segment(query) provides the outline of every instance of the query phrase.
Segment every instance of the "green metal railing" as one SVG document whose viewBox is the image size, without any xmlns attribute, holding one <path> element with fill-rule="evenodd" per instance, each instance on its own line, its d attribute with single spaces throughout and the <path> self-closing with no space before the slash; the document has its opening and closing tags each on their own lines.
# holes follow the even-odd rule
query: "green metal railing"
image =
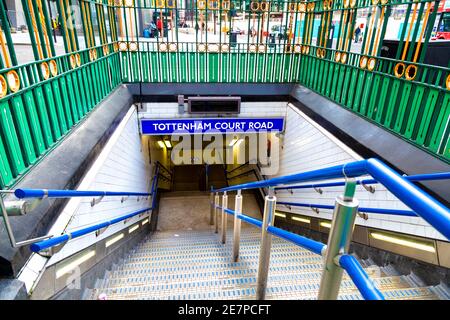
<svg viewBox="0 0 450 320">
<path fill-rule="evenodd" d="M 57 0 L 55 4 L 66 55 L 56 56 L 50 15 L 47 9 L 48 0 L 22 0 L 34 61 L 19 66 L 4 2 L 0 2 L 1 37 L 0 78 L 0 187 L 10 186 L 92 110 L 104 98 L 121 83 L 243 83 L 299 83 L 450 163 L 450 71 L 449 66 L 433 66 L 425 63 L 433 26 L 437 20 L 439 1 L 379 0 L 298 1 L 291 0 L 255 1 L 207 0 L 187 1 L 165 0 L 118 0 L 114 1 L 72 0 Z M 398 48 L 392 57 L 386 57 L 382 49 L 391 20 L 401 8 Z M 144 38 L 144 31 L 150 20 L 161 19 L 153 38 Z M 361 42 L 354 41 L 354 29 L 363 21 Z M 76 12 L 81 19 L 72 19 Z M 83 43 L 86 49 L 80 50 Z"/>
</svg>

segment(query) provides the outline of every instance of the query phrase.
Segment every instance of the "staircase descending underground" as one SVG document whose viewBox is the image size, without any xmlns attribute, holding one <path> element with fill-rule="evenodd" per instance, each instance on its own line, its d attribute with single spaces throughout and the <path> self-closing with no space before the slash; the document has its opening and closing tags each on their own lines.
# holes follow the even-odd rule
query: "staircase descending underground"
<svg viewBox="0 0 450 320">
<path fill-rule="evenodd" d="M 155 232 L 134 248 L 125 259 L 114 265 L 111 270 L 105 272 L 104 278 L 98 279 L 93 289 L 86 289 L 82 299 L 97 299 L 100 294 L 106 294 L 107 299 L 189 299 L 255 299 L 255 294 L 260 238 L 260 234 L 256 228 L 244 227 L 241 236 L 241 249 L 239 262 L 233 263 L 231 257 L 231 240 L 224 245 L 219 242 L 219 237 L 213 230 L 177 231 Z M 323 266 L 322 257 L 281 239 L 273 237 L 273 242 L 266 299 L 316 299 Z M 370 261 L 362 261 L 363 266 L 387 299 L 449 299 L 448 291 L 439 286 L 421 286 L 420 281 L 414 275 L 404 276 L 400 275 L 391 267 L 382 267 L 371 265 Z M 361 300 L 362 296 L 345 273 L 338 299 L 353 300 Z M 232 230 L 228 230 L 228 239 L 232 238 Z"/>
</svg>

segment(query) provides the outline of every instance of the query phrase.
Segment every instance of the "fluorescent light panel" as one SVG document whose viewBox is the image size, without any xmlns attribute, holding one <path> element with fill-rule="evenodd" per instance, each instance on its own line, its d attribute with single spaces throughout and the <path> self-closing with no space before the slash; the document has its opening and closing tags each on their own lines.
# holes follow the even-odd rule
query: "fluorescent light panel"
<svg viewBox="0 0 450 320">
<path fill-rule="evenodd" d="M 322 227 L 330 229 L 331 227 L 331 223 L 325 222 L 320 222 L 320 226 L 322 226 Z"/>
<path fill-rule="evenodd" d="M 142 226 L 148 223 L 149 221 L 148 217 L 147 219 L 143 220 L 141 224 L 142 224 Z"/>
<path fill-rule="evenodd" d="M 163 141 L 159 141 L 156 143 L 160 146 L 159 147 L 163 149 L 164 147 L 165 149 L 165 145 Z"/>
<path fill-rule="evenodd" d="M 243 139 L 239 139 L 235 144 L 235 147 L 238 147 L 243 141 Z"/>
<path fill-rule="evenodd" d="M 109 247 L 123 238 L 124 238 L 124 234 L 122 233 L 106 241 L 105 245 L 107 249 Z"/>
<path fill-rule="evenodd" d="M 286 215 L 285 214 L 276 212 L 275 215 L 276 216 L 283 218 L 286 218 Z"/>
<path fill-rule="evenodd" d="M 230 142 L 229 147 L 231 147 L 239 140 L 236 138 L 232 138 L 234 139 Z"/>
<path fill-rule="evenodd" d="M 171 148 L 172 148 L 171 142 L 168 140 L 164 140 L 165 146 L 170 149 Z"/>
<path fill-rule="evenodd" d="M 139 224 L 136 224 L 136 225 L 129 228 L 129 233 L 131 233 L 138 229 L 139 228 Z"/>
<path fill-rule="evenodd" d="M 82 255 L 73 261 L 67 264 L 56 270 L 56 279 L 60 278 L 61 277 L 71 271 L 77 267 L 81 264 L 87 261 L 91 258 L 95 256 L 96 253 L 94 249 Z"/>
<path fill-rule="evenodd" d="M 408 240 L 404 238 L 398 237 L 391 235 L 380 233 L 375 232 L 371 232 L 371 236 L 375 239 L 408 247 L 416 249 L 434 253 L 436 252 L 435 247 L 432 245 L 417 241 L 412 240 Z"/>
<path fill-rule="evenodd" d="M 310 219 L 299 217 L 292 217 L 292 220 L 301 222 L 305 223 L 310 224 L 311 220 L 310 222 Z"/>
</svg>

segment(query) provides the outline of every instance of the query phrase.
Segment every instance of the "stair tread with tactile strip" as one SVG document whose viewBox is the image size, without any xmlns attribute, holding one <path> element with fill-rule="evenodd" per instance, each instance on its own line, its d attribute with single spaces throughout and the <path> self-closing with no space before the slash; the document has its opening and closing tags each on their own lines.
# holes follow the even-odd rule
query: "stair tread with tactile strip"
<svg viewBox="0 0 450 320">
<path fill-rule="evenodd" d="M 241 238 L 239 262 L 231 262 L 232 246 L 230 240 L 223 246 L 219 240 L 219 235 L 210 230 L 157 232 L 138 245 L 119 263 L 115 264 L 111 270 L 105 273 L 104 278 L 97 281 L 95 288 L 85 292 L 84 299 L 96 299 L 99 294 L 105 294 L 110 299 L 241 299 L 255 299 L 260 239 L 261 235 L 253 229 L 243 228 Z M 273 237 L 266 299 L 317 299 L 323 265 L 322 257 L 283 240 Z M 384 295 L 386 299 L 439 299 L 431 287 L 412 287 L 406 276 L 385 274 L 380 267 L 372 265 L 365 268 L 375 285 Z M 345 272 L 338 298 L 346 300 L 361 300 L 362 296 Z M 232 239 L 232 229 L 227 234 L 228 239 Z"/>
</svg>

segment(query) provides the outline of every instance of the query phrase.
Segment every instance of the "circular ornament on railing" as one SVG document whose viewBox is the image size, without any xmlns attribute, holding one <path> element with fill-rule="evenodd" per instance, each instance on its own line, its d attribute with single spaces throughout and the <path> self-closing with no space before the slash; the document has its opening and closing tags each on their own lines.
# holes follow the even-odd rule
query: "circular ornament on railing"
<svg viewBox="0 0 450 320">
<path fill-rule="evenodd" d="M 310 52 L 310 48 L 311 47 L 307 46 L 306 45 L 305 54 L 309 54 Z"/>
<path fill-rule="evenodd" d="M 75 69 L 77 67 L 77 63 L 76 60 L 75 55 L 71 55 L 69 58 L 70 64 L 72 69 Z"/>
<path fill-rule="evenodd" d="M 202 10 L 206 9 L 206 2 L 205 0 L 201 0 L 197 2 L 197 5 L 198 9 Z"/>
<path fill-rule="evenodd" d="M 228 52 L 229 50 L 229 45 L 227 44 L 222 44 L 221 47 L 221 52 Z"/>
<path fill-rule="evenodd" d="M 109 54 L 109 49 L 107 45 L 106 45 L 104 46 L 103 47 L 103 53 L 105 56 Z"/>
<path fill-rule="evenodd" d="M 260 10 L 266 12 L 268 12 L 270 9 L 270 2 L 266 1 L 262 1 L 260 4 Z"/>
<path fill-rule="evenodd" d="M 372 4 L 373 6 L 377 6 L 379 2 L 379 0 L 372 0 Z"/>
<path fill-rule="evenodd" d="M 76 55 L 75 53 L 76 63 L 79 68 L 81 65 L 81 57 L 79 53 L 77 53 Z"/>
<path fill-rule="evenodd" d="M 329 5 L 327 0 L 324 0 L 323 3 L 323 8 L 325 11 L 329 9 Z"/>
<path fill-rule="evenodd" d="M 341 52 L 337 51 L 335 54 L 335 62 L 339 62 L 341 58 Z"/>
<path fill-rule="evenodd" d="M 357 2 L 357 0 L 350 0 L 350 7 L 353 8 L 356 6 Z"/>
<path fill-rule="evenodd" d="M 394 69 L 394 73 L 397 78 L 401 78 L 404 75 L 406 66 L 405 65 L 404 63 L 400 62 L 399 62 L 395 65 Z"/>
<path fill-rule="evenodd" d="M 207 48 L 208 48 L 208 51 L 214 53 L 218 53 L 219 51 L 219 45 L 217 44 L 209 44 Z"/>
<path fill-rule="evenodd" d="M 261 53 L 265 53 L 267 48 L 266 49 L 266 45 L 262 44 L 261 44 L 259 45 L 258 46 L 258 52 Z"/>
<path fill-rule="evenodd" d="M 138 51 L 138 46 L 137 42 L 130 42 L 129 45 L 129 50 L 134 52 L 137 51 Z"/>
<path fill-rule="evenodd" d="M 248 51 L 252 53 L 255 53 L 257 49 L 257 46 L 254 44 L 250 44 L 248 48 Z"/>
<path fill-rule="evenodd" d="M 410 81 L 414 80 L 417 75 L 417 73 L 418 69 L 416 65 L 414 65 L 412 64 L 408 66 L 405 71 L 405 78 Z"/>
<path fill-rule="evenodd" d="M 172 52 L 176 52 L 177 50 L 177 44 L 175 43 L 170 43 L 169 46 L 169 51 Z"/>
<path fill-rule="evenodd" d="M 159 9 L 163 9 L 166 5 L 166 1 L 164 0 L 156 0 L 156 7 Z"/>
<path fill-rule="evenodd" d="M 321 48 L 317 48 L 316 51 L 316 55 L 319 59 L 321 56 Z"/>
<path fill-rule="evenodd" d="M 302 48 L 300 44 L 296 44 L 294 47 L 294 53 L 298 54 L 302 52 L 301 51 Z"/>
<path fill-rule="evenodd" d="M 2 98 L 6 96 L 7 95 L 8 87 L 6 79 L 2 76 L 4 75 L 0 75 L 0 98 Z"/>
<path fill-rule="evenodd" d="M 297 4 L 295 2 L 292 2 L 288 3 L 288 8 L 289 12 L 293 12 L 296 11 Z"/>
<path fill-rule="evenodd" d="M 45 80 L 49 79 L 50 75 L 50 70 L 49 66 L 47 62 L 42 62 L 40 66 L 41 68 L 42 75 L 44 79 Z"/>
<path fill-rule="evenodd" d="M 20 88 L 20 79 L 18 73 L 14 70 L 10 70 L 6 75 L 7 80 L 9 88 L 11 92 L 17 92 Z"/>
<path fill-rule="evenodd" d="M 367 66 L 368 58 L 367 56 L 363 56 L 360 58 L 360 62 L 359 64 L 361 69 L 365 69 Z"/>
<path fill-rule="evenodd" d="M 298 6 L 298 11 L 302 13 L 306 12 L 307 8 L 307 5 L 304 3 L 299 3 Z"/>
<path fill-rule="evenodd" d="M 219 5 L 218 0 L 207 0 L 207 5 L 208 9 L 213 11 L 215 10 L 219 10 Z"/>
<path fill-rule="evenodd" d="M 312 12 L 314 10 L 315 6 L 315 2 L 311 2 L 307 4 L 307 7 L 310 12 Z"/>
<path fill-rule="evenodd" d="M 383 5 L 385 5 L 389 3 L 389 0 L 382 0 L 379 2 Z"/>
<path fill-rule="evenodd" d="M 134 5 L 134 1 L 132 0 L 125 0 L 124 3 L 126 7 L 133 7 Z"/>
<path fill-rule="evenodd" d="M 449 73 L 446 79 L 446 86 L 447 90 L 450 90 L 450 75 Z"/>
<path fill-rule="evenodd" d="M 228 0 L 224 0 L 222 1 L 221 2 L 221 6 L 222 10 L 227 11 L 231 10 L 230 9 L 230 1 Z"/>
<path fill-rule="evenodd" d="M 344 9 L 348 8 L 350 4 L 350 0 L 344 0 L 343 3 L 343 5 Z"/>
<path fill-rule="evenodd" d="M 116 41 L 113 45 L 114 52 L 117 52 L 119 50 L 119 46 L 117 42 Z"/>
<path fill-rule="evenodd" d="M 340 60 L 342 64 L 345 64 L 347 61 L 347 57 L 348 57 L 346 52 L 342 52 L 341 54 L 341 58 Z"/>
<path fill-rule="evenodd" d="M 90 61 L 93 61 L 94 59 L 94 54 L 92 49 L 90 49 L 89 52 L 89 57 Z"/>
<path fill-rule="evenodd" d="M 199 43 L 201 44 L 198 44 L 197 48 L 198 52 L 206 52 L 207 48 L 207 45 L 203 43 Z"/>
<path fill-rule="evenodd" d="M 128 47 L 126 42 L 119 42 L 119 50 L 122 51 L 127 51 L 127 47 Z"/>
<path fill-rule="evenodd" d="M 165 43 L 163 42 L 159 44 L 158 47 L 158 51 L 163 52 L 169 51 L 168 50 L 168 45 Z"/>
<path fill-rule="evenodd" d="M 376 65 L 376 59 L 374 58 L 369 58 L 367 65 L 367 69 L 370 71 L 373 71 L 375 69 Z"/>
<path fill-rule="evenodd" d="M 254 12 L 259 11 L 260 7 L 260 6 L 259 2 L 255 1 L 252 1 L 250 5 L 251 11 L 252 11 Z"/>
<path fill-rule="evenodd" d="M 301 52 L 302 54 L 306 54 L 306 45 L 305 45 L 301 47 Z"/>
<path fill-rule="evenodd" d="M 333 2 L 333 0 L 328 0 L 328 10 L 332 10 Z"/>
<path fill-rule="evenodd" d="M 326 49 L 324 48 L 322 48 L 321 53 L 321 58 L 324 59 L 326 55 Z"/>
<path fill-rule="evenodd" d="M 53 77 L 57 75 L 58 73 L 58 68 L 57 64 L 55 60 L 51 60 L 49 63 L 50 72 Z"/>
</svg>

